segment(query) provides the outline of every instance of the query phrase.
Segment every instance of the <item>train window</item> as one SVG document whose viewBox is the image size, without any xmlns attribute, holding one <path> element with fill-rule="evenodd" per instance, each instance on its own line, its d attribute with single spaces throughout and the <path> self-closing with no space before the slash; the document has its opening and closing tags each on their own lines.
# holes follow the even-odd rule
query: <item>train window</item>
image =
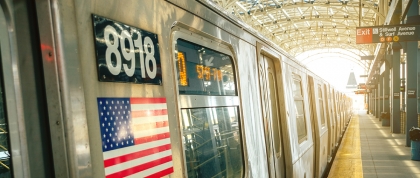
<svg viewBox="0 0 420 178">
<path fill-rule="evenodd" d="M 324 94 L 325 92 L 324 99 L 324 103 L 325 109 L 326 119 L 329 120 L 331 116 L 329 115 L 332 114 L 328 111 L 330 111 L 329 101 L 330 103 L 329 99 L 330 95 L 329 97 L 329 92 L 326 85 L 324 83 L 323 87 L 324 85 Z"/>
<path fill-rule="evenodd" d="M 273 71 L 269 71 L 268 75 L 269 83 L 271 105 L 270 109 L 271 109 L 272 118 L 272 122 L 273 128 L 272 126 L 273 131 L 272 131 L 274 138 L 274 144 L 276 153 L 279 157 L 281 154 L 281 141 L 280 136 L 281 138 L 280 121 L 280 116 L 278 112 L 277 93 L 276 86 L 276 80 Z M 274 65 L 271 60 L 269 64 L 270 64 Z"/>
<path fill-rule="evenodd" d="M 183 139 L 188 177 L 191 178 L 201 177 L 205 178 L 216 177 L 235 177 L 242 177 L 242 174 L 244 167 L 242 156 L 242 149 L 239 119 L 238 114 L 238 107 L 232 107 L 199 108 L 185 109 L 181 109 L 183 128 Z"/>
<path fill-rule="evenodd" d="M 179 93 L 189 95 L 237 96 L 237 95 L 232 58 L 228 55 L 222 53 L 203 46 L 180 39 L 178 39 L 176 44 L 177 52 L 177 59 L 176 63 L 178 74 Z"/>
<path fill-rule="evenodd" d="M 306 122 L 305 118 L 304 105 L 302 91 L 301 77 L 295 74 L 293 76 L 293 81 L 292 86 L 295 104 L 295 111 L 297 115 L 296 121 L 299 143 L 303 142 L 307 137 L 307 133 Z"/>
<path fill-rule="evenodd" d="M 293 88 L 293 94 L 295 98 L 301 98 L 303 99 L 302 91 L 301 88 L 302 88 L 301 85 L 301 80 L 300 76 L 294 75 Z"/>
<path fill-rule="evenodd" d="M 320 113 L 321 125 L 325 125 L 324 109 L 324 104 L 323 100 L 322 89 L 321 85 L 318 85 L 319 96 L 318 94 L 319 99 Z"/>
</svg>

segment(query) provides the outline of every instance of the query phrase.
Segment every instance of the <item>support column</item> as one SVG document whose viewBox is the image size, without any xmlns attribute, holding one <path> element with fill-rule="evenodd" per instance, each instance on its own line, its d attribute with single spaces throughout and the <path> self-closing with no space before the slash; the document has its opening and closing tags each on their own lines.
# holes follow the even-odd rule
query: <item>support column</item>
<svg viewBox="0 0 420 178">
<path fill-rule="evenodd" d="M 406 102 L 406 131 L 406 146 L 411 146 L 411 141 L 409 138 L 409 129 L 413 127 L 417 127 L 417 100 L 416 96 L 417 86 L 417 43 L 416 41 L 414 45 L 413 42 L 407 42 L 407 61 L 406 68 L 407 70 L 406 88 L 407 97 Z"/>
<path fill-rule="evenodd" d="M 406 129 L 406 146 L 411 146 L 411 141 L 409 137 L 409 128 L 418 126 L 417 117 L 417 90 L 418 86 L 417 81 L 417 64 L 418 42 L 416 41 L 414 42 L 407 42 L 407 81 L 407 86 L 406 90 L 407 94 L 407 99 L 406 104 L 407 102 Z M 407 14 L 407 20 L 406 24 L 415 24 L 419 16 L 419 12 L 418 1 L 413 0 Z"/>
<path fill-rule="evenodd" d="M 372 92 L 372 115 L 376 117 L 376 89 L 373 89 Z"/>
<path fill-rule="evenodd" d="M 376 89 L 372 89 L 371 98 L 371 105 L 372 105 L 371 109 L 371 113 L 374 117 L 376 114 L 376 101 L 375 96 L 376 98 L 375 92 L 376 94 Z"/>
<path fill-rule="evenodd" d="M 369 102 L 370 108 L 370 114 L 373 114 L 374 112 L 374 98 L 373 100 L 374 93 L 373 89 L 371 89 L 371 93 L 369 95 L 369 100 L 370 104 Z"/>
<path fill-rule="evenodd" d="M 367 114 L 370 114 L 370 104 L 371 106 L 370 101 L 370 93 L 367 93 L 366 97 L 367 109 Z"/>
<path fill-rule="evenodd" d="M 379 112 L 378 110 L 379 116 L 379 121 L 381 121 L 382 120 L 381 115 L 382 112 L 384 112 L 384 84 L 383 77 L 384 79 L 384 73 L 378 73 L 380 74 L 379 77 L 379 82 L 378 80 L 379 88 Z"/>
<path fill-rule="evenodd" d="M 385 112 L 390 113 L 390 84 L 389 86 L 390 80 L 390 70 L 389 63 L 387 62 L 385 62 L 385 69 L 382 75 L 383 90 L 383 103 L 382 112 Z"/>
<path fill-rule="evenodd" d="M 369 93 L 367 93 L 367 100 L 366 101 L 368 105 L 367 111 L 368 109 L 367 114 L 370 114 L 370 110 L 372 103 L 370 102 L 370 98 L 371 94 Z M 370 88 L 369 91 L 370 93 Z"/>
<path fill-rule="evenodd" d="M 373 113 L 376 118 L 377 116 L 377 106 L 378 108 L 377 100 L 378 102 L 377 96 L 378 98 L 377 91 L 378 86 L 379 85 L 375 84 L 376 87 L 374 88 L 377 88 L 373 90 L 373 95 L 374 93 L 373 98 L 374 106 Z"/>
<path fill-rule="evenodd" d="M 369 114 L 373 114 L 373 104 L 374 106 L 373 101 L 373 89 L 370 89 L 369 98 Z"/>
<path fill-rule="evenodd" d="M 420 116 L 419 118 L 420 114 L 420 62 L 418 60 L 420 60 L 420 41 L 419 44 L 417 51 L 417 88 L 416 94 L 417 100 L 417 115 L 418 113 L 417 124 L 418 124 L 417 127 L 420 127 Z"/>
<path fill-rule="evenodd" d="M 376 118 L 379 118 L 380 119 L 381 102 L 379 101 L 381 101 L 380 97 L 381 95 L 381 91 L 380 93 L 381 89 L 380 80 L 380 75 L 378 75 L 376 81 L 377 79 L 376 99 L 377 97 L 376 102 Z"/>
<path fill-rule="evenodd" d="M 391 121 L 392 119 L 391 126 L 392 130 L 390 131 L 393 133 L 401 133 L 401 117 L 400 108 L 401 110 L 400 103 L 400 95 L 401 97 L 400 88 L 401 81 L 400 76 L 400 50 L 401 46 L 400 45 L 396 46 L 396 44 L 393 44 L 392 66 L 392 87 L 393 95 L 391 99 L 392 106 L 392 110 Z"/>
</svg>

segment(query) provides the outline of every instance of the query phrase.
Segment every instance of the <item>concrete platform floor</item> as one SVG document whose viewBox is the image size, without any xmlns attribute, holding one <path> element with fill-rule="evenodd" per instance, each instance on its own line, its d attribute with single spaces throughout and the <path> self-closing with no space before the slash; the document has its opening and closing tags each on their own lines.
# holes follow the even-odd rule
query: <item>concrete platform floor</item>
<svg viewBox="0 0 420 178">
<path fill-rule="evenodd" d="M 328 177 L 334 178 L 339 177 L 349 177 L 382 178 L 420 178 L 420 161 L 415 161 L 411 160 L 411 147 L 405 147 L 405 134 L 391 134 L 389 126 L 382 126 L 381 121 L 372 115 L 368 115 L 365 110 L 355 111 L 355 112 L 346 132 L 331 169 Z"/>
</svg>

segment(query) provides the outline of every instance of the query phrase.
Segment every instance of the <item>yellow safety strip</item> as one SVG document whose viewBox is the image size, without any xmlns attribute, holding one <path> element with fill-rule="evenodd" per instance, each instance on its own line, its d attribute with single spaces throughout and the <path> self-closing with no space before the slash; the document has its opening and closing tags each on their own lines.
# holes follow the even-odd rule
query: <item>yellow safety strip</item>
<svg viewBox="0 0 420 178">
<path fill-rule="evenodd" d="M 339 148 L 332 166 L 328 177 L 333 178 L 363 178 L 363 172 L 361 156 L 360 134 L 359 125 L 359 117 L 356 115 L 352 117 L 352 118 Z"/>
</svg>

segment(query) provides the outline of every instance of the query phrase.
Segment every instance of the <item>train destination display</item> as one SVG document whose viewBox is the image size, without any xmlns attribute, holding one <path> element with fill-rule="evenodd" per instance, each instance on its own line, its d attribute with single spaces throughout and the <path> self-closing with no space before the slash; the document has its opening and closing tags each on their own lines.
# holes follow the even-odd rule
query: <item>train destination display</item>
<svg viewBox="0 0 420 178">
<path fill-rule="evenodd" d="M 391 42 L 398 42 L 415 41 L 419 41 L 420 39 L 420 26 L 418 25 L 404 25 L 400 26 L 381 26 L 361 27 L 357 27 L 356 30 L 356 44 L 382 43 Z"/>
<path fill-rule="evenodd" d="M 233 62 L 232 58 L 228 55 L 204 46 L 186 41 L 178 38 L 176 47 L 177 51 L 176 55 L 177 59 L 176 63 L 177 65 L 179 88 L 180 93 L 184 94 L 195 95 L 231 96 L 235 96 L 236 92 L 234 70 Z"/>
</svg>

